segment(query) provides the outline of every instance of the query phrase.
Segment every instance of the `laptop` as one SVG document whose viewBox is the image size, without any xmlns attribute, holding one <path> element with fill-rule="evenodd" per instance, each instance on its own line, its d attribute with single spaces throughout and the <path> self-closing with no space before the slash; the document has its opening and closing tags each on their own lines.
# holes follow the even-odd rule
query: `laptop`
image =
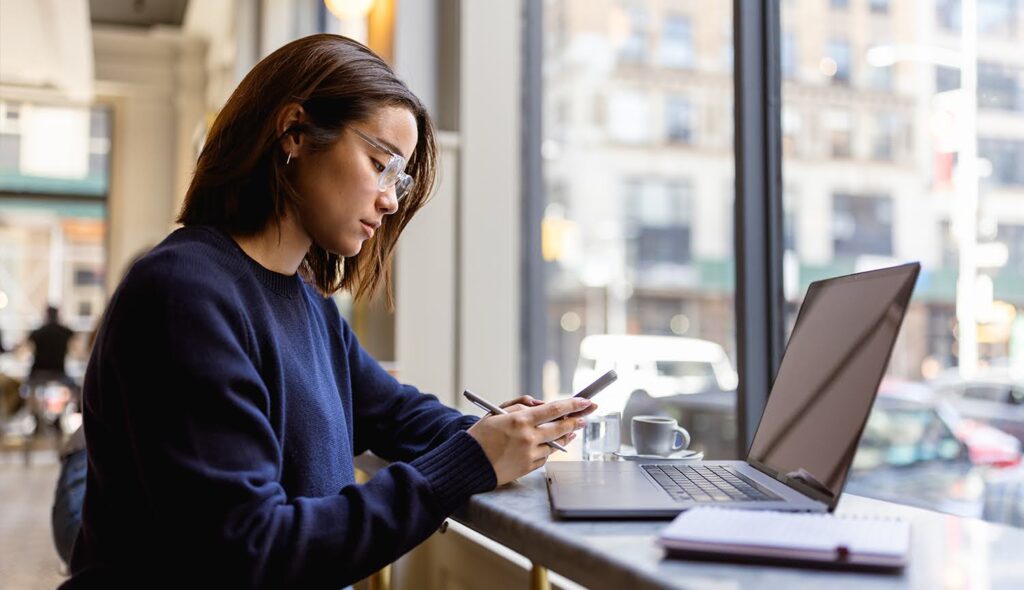
<svg viewBox="0 0 1024 590">
<path fill-rule="evenodd" d="M 813 282 L 808 288 L 747 457 L 741 461 L 651 462 L 548 462 L 545 470 L 552 511 L 558 518 L 604 518 L 671 517 L 691 507 L 702 506 L 791 511 L 831 512 L 836 506 L 888 362 L 920 270 L 918 262 Z"/>
</svg>

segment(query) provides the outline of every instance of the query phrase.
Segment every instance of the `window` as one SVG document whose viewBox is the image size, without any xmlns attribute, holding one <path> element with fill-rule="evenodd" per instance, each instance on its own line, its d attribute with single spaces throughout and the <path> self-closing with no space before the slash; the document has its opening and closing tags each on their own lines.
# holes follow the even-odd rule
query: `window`
<svg viewBox="0 0 1024 590">
<path fill-rule="evenodd" d="M 0 101 L 0 192 L 22 194 L 65 195 L 104 198 L 107 192 L 111 129 L 111 115 L 107 106 L 71 107 L 34 103 Z M 60 135 L 61 141 L 53 140 Z"/>
<path fill-rule="evenodd" d="M 1013 36 L 1016 32 L 1016 23 L 1018 16 L 1018 8 L 1019 0 L 977 0 L 977 21 L 979 34 L 1007 37 Z"/>
<path fill-rule="evenodd" d="M 833 196 L 833 249 L 835 257 L 853 257 L 865 255 L 891 256 L 893 252 L 892 243 L 892 204 L 889 198 L 878 196 L 862 196 L 838 193 Z"/>
<path fill-rule="evenodd" d="M 989 180 L 998 185 L 1024 185 L 1024 139 L 1017 140 L 986 138 L 978 138 L 978 153 L 980 157 L 989 161 L 992 167 L 992 173 Z"/>
<path fill-rule="evenodd" d="M 733 73 L 730 61 L 716 56 L 732 56 L 732 2 L 708 2 L 685 14 L 690 4 L 647 0 L 608 2 L 614 13 L 603 17 L 594 3 L 571 0 L 545 1 L 542 35 L 555 35 L 554 24 L 562 22 L 570 33 L 563 48 L 553 43 L 542 44 L 543 84 L 539 92 L 544 105 L 543 137 L 527 139 L 541 146 L 550 141 L 556 102 L 565 101 L 571 113 L 588 113 L 595 102 L 603 103 L 601 122 L 585 115 L 565 119 L 557 150 L 546 150 L 542 163 L 544 222 L 574 229 L 558 234 L 571 247 L 547 248 L 555 232 L 546 233 L 542 250 L 554 254 L 542 263 L 545 348 L 531 366 L 546 366 L 544 395 L 550 398 L 569 395 L 602 368 L 580 356 L 583 338 L 591 335 L 684 336 L 718 343 L 735 363 L 733 254 L 731 247 L 734 183 L 732 140 Z M 635 377 L 624 376 L 602 394 L 601 411 L 623 411 L 634 390 L 616 386 L 680 369 L 651 363 L 629 369 Z M 609 47 L 621 67 L 607 67 L 590 47 Z M 706 57 L 697 73 L 697 31 L 713 32 L 700 46 Z M 671 415 L 673 408 L 660 406 L 650 410 Z M 556 187 L 559 209 L 552 206 Z M 646 63 L 657 67 L 631 67 Z"/>
<path fill-rule="evenodd" d="M 877 14 L 886 14 L 889 10 L 889 0 L 870 0 L 868 1 L 870 12 Z"/>
<path fill-rule="evenodd" d="M 634 5 L 626 8 L 626 17 L 628 21 L 628 33 L 618 52 L 619 59 L 622 63 L 633 64 L 643 63 L 647 60 L 648 44 L 648 13 L 643 7 Z"/>
<path fill-rule="evenodd" d="M 631 180 L 625 183 L 623 196 L 628 235 L 632 235 L 632 244 L 626 247 L 631 253 L 632 267 L 642 272 L 670 265 L 681 266 L 690 262 L 692 258 L 691 245 L 691 200 L 689 184 L 682 182 L 647 181 Z"/>
<path fill-rule="evenodd" d="M 958 382 L 961 365 L 977 355 L 976 371 L 1024 370 L 1010 326 L 978 322 L 979 306 L 958 300 L 957 283 L 986 285 L 978 276 L 990 277 L 993 298 L 1005 315 L 1024 316 L 1024 229 L 1024 207 L 1016 205 L 1024 185 L 1024 130 L 1019 126 L 1024 80 L 1024 41 L 1019 0 L 977 0 L 977 56 L 978 107 L 974 125 L 981 167 L 978 182 L 978 219 L 962 220 L 966 178 L 958 172 L 964 133 L 959 64 L 948 63 L 951 53 L 960 51 L 961 1 L 906 2 L 851 1 L 847 12 L 811 13 L 806 2 L 780 2 L 780 70 L 786 71 L 787 36 L 818 45 L 817 76 L 787 77 L 782 89 L 783 271 L 784 311 L 796 313 L 807 287 L 813 280 L 915 260 L 922 261 L 923 271 L 885 375 L 892 394 L 925 392 L 943 378 Z M 847 490 L 946 511 L 963 497 L 937 481 L 957 482 L 973 465 L 946 425 L 930 404 L 882 407 L 885 396 L 880 395 L 861 443 Z M 949 227 L 977 223 L 981 244 L 993 240 L 1007 244 L 1010 259 L 1000 268 L 981 267 L 970 276 L 960 277 L 960 246 Z M 894 62 L 884 67 L 874 66 L 866 49 L 892 46 Z M 981 498 L 965 503 L 981 514 Z M 919 9 L 931 23 L 918 20 Z M 826 12 L 836 5 L 824 2 Z"/>
<path fill-rule="evenodd" d="M 691 22 L 688 17 L 680 15 L 670 15 L 665 18 L 663 25 L 663 34 L 660 55 L 662 65 L 672 68 L 689 68 L 693 66 L 694 59 L 693 34 Z"/>
<path fill-rule="evenodd" d="M 872 148 L 871 155 L 874 160 L 891 161 L 896 158 L 896 146 L 902 126 L 902 118 L 893 113 L 883 113 L 876 116 L 875 125 L 875 133 L 872 140 Z"/>
<path fill-rule="evenodd" d="M 986 35 L 1000 37 L 1009 37 L 1015 35 L 1017 31 L 1016 27 L 1019 0 L 976 0 L 976 17 L 979 35 Z M 960 0 L 936 0 L 936 18 L 939 25 L 948 32 L 960 32 L 962 19 L 962 8 Z"/>
<path fill-rule="evenodd" d="M 997 228 L 996 241 L 1006 245 L 1008 252 L 1008 257 L 1005 269 L 1009 271 L 1015 271 L 1021 275 L 1024 275 L 1024 223 L 1019 225 L 999 224 Z"/>
<path fill-rule="evenodd" d="M 959 89 L 961 85 L 959 69 L 945 66 L 936 66 L 935 73 L 935 77 L 936 93 Z"/>
<path fill-rule="evenodd" d="M 692 105 L 686 97 L 670 97 L 666 100 L 665 115 L 666 137 L 668 143 L 689 144 L 693 142 L 694 128 L 694 121 Z"/>
<path fill-rule="evenodd" d="M 781 44 L 781 69 L 784 78 L 791 79 L 795 77 L 796 73 L 796 61 L 797 57 L 796 39 L 795 34 L 791 31 L 784 31 L 782 35 Z"/>
<path fill-rule="evenodd" d="M 828 110 L 822 116 L 822 125 L 825 131 L 831 156 L 835 158 L 850 158 L 852 154 L 852 145 L 853 141 L 852 132 L 852 118 L 849 112 L 836 110 Z"/>
<path fill-rule="evenodd" d="M 834 84 L 849 84 L 851 79 L 851 51 L 850 42 L 843 40 L 832 40 L 828 42 L 826 53 L 826 61 L 823 65 L 826 75 L 832 69 L 831 78 Z"/>
<path fill-rule="evenodd" d="M 642 143 L 650 140 L 649 102 L 649 96 L 639 91 L 618 91 L 611 95 L 608 102 L 607 122 L 609 137 L 613 140 L 626 143 Z"/>
<path fill-rule="evenodd" d="M 991 109 L 1024 111 L 1024 95 L 1021 91 L 1020 79 L 1024 76 L 1024 70 L 1016 70 L 1003 64 L 979 62 L 977 76 L 978 107 L 984 109 Z"/>
</svg>

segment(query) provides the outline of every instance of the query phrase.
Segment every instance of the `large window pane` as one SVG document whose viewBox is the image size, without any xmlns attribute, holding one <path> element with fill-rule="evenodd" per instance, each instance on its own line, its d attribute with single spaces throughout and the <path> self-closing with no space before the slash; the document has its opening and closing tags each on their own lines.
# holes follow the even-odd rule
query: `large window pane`
<svg viewBox="0 0 1024 590">
<path fill-rule="evenodd" d="M 678 418 L 692 433 L 694 444 L 710 457 L 732 457 L 735 452 L 735 357 L 733 227 L 732 3 L 667 2 L 660 0 L 549 0 L 543 3 L 543 137 L 529 138 L 542 144 L 545 207 L 542 224 L 547 333 L 543 375 L 544 393 L 550 398 L 568 395 L 609 369 L 616 369 L 621 379 L 596 399 L 604 412 L 625 412 L 622 433 L 628 443 L 629 418 L 636 413 L 663 413 Z M 725 400 L 726 413 L 701 411 L 700 400 Z"/>
<path fill-rule="evenodd" d="M 1024 53 L 1001 48 L 1024 46 L 1020 1 L 835 2 L 828 0 L 793 0 L 782 4 L 784 204 L 787 315 L 790 327 L 810 281 L 917 259 L 924 268 L 853 468 L 847 491 L 994 520 L 1022 513 L 1001 505 L 1013 496 L 1001 493 L 1010 480 L 1019 479 L 1020 441 L 1024 439 L 1024 408 L 1014 392 L 1024 391 L 1024 79 Z M 961 23 L 976 21 L 976 51 L 963 42 Z"/>
</svg>

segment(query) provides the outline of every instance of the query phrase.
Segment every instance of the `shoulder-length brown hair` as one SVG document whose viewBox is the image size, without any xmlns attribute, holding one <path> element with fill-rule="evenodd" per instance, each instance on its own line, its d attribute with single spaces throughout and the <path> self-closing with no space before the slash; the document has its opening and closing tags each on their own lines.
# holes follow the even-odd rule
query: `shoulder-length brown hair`
<svg viewBox="0 0 1024 590">
<path fill-rule="evenodd" d="M 396 213 L 389 216 L 356 257 L 343 258 L 313 243 L 298 271 L 326 296 L 342 288 L 354 292 L 356 299 L 372 294 L 380 287 L 386 287 L 389 304 L 393 301 L 390 286 L 391 259 L 398 236 L 417 211 L 424 205 L 433 187 L 436 170 L 437 151 L 432 124 L 425 107 L 382 59 L 359 42 L 338 35 L 316 34 L 291 42 L 260 61 L 244 78 L 215 119 L 201 153 L 178 220 L 183 225 L 211 225 L 237 235 L 254 235 L 272 222 L 278 222 L 287 209 L 303 201 L 288 178 L 276 128 L 277 116 L 287 104 L 301 104 L 307 116 L 303 123 L 291 126 L 287 133 L 300 132 L 306 145 L 315 152 L 331 147 L 348 124 L 364 120 L 380 107 L 405 107 L 414 115 L 418 129 L 417 144 L 405 170 L 416 180 L 410 194 L 403 198 Z"/>
</svg>

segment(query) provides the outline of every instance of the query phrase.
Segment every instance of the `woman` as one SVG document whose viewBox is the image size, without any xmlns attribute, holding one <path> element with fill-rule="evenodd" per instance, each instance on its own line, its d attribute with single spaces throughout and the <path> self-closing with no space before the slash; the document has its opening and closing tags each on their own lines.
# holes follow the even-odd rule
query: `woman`
<svg viewBox="0 0 1024 590">
<path fill-rule="evenodd" d="M 364 296 L 387 284 L 390 258 L 399 233 L 426 200 L 434 181 L 436 150 L 430 120 L 422 104 L 377 56 L 360 44 L 338 36 L 316 35 L 286 45 L 256 65 L 237 88 L 212 126 L 178 220 L 184 225 L 132 267 L 112 299 L 85 377 L 85 419 L 89 465 L 82 529 L 74 548 L 68 587 L 219 585 L 225 587 L 338 588 L 368 575 L 423 541 L 470 495 L 495 488 L 542 465 L 551 451 L 545 441 L 569 442 L 582 420 L 557 418 L 594 407 L 582 399 L 541 404 L 525 396 L 507 404 L 511 414 L 480 419 L 464 416 L 388 375 L 361 347 L 327 295 L 341 288 Z M 368 450 L 394 462 L 363 486 L 354 483 L 352 456 Z"/>
</svg>

